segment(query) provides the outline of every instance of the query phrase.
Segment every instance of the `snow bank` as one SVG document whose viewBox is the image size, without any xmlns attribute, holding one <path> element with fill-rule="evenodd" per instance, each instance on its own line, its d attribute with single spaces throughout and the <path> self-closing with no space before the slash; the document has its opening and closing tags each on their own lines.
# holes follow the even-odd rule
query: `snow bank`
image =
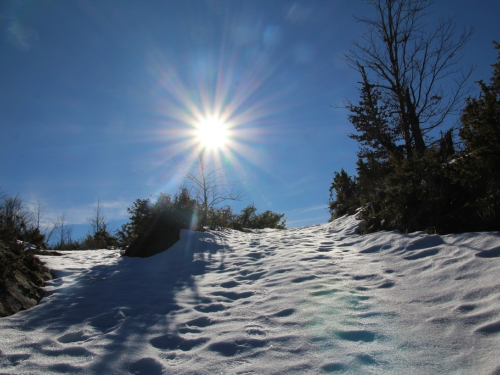
<svg viewBox="0 0 500 375">
<path fill-rule="evenodd" d="M 118 251 L 65 252 L 62 257 L 42 257 L 59 277 L 46 285 L 47 293 L 39 306 L 0 320 L 0 368 L 6 373 L 56 373 L 67 372 L 155 374 L 233 374 L 238 373 L 293 374 L 338 372 L 367 374 L 500 373 L 498 353 L 500 338 L 500 237 L 498 233 L 479 233 L 443 236 L 389 232 L 360 236 L 354 233 L 358 223 L 353 217 L 345 217 L 328 224 L 283 231 L 204 233 L 182 232 L 180 241 L 168 251 L 146 259 L 120 257 Z"/>
</svg>

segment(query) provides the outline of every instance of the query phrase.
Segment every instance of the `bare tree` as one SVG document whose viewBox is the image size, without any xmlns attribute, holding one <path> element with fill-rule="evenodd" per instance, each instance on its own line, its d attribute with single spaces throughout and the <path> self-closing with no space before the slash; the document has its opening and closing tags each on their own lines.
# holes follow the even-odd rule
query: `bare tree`
<svg viewBox="0 0 500 375">
<path fill-rule="evenodd" d="M 91 226 L 91 235 L 95 236 L 96 234 L 105 232 L 107 229 L 106 219 L 104 213 L 103 215 L 102 207 L 100 204 L 100 196 L 99 198 L 98 196 L 96 205 L 94 209 L 94 214 L 92 217 L 88 218 L 88 220 Z"/>
<path fill-rule="evenodd" d="M 354 48 L 346 56 L 349 65 L 360 72 L 365 87 L 370 87 L 380 93 L 380 100 L 390 117 L 389 122 L 401 139 L 407 158 L 415 154 L 421 156 L 434 139 L 429 132 L 443 124 L 447 116 L 460 110 L 461 99 L 470 92 L 466 85 L 473 68 L 464 71 L 458 65 L 463 55 L 464 46 L 473 33 L 473 28 L 465 29 L 455 38 L 457 34 L 454 18 L 440 19 L 434 29 L 428 25 L 429 8 L 434 2 L 426 0 L 372 0 L 367 2 L 375 8 L 375 18 L 355 17 L 358 21 L 370 27 L 362 42 L 354 42 Z"/>
<path fill-rule="evenodd" d="M 54 235 L 56 238 L 53 248 L 58 249 L 66 249 L 72 246 L 72 227 L 67 225 L 66 224 L 66 217 L 63 212 L 60 217 L 57 218 L 52 225 L 51 229 L 48 233 L 45 240 L 49 243 Z"/>
<path fill-rule="evenodd" d="M 39 199 L 35 202 L 35 205 L 33 211 L 34 222 L 35 228 L 39 230 L 40 232 L 43 215 L 43 213 L 45 208 L 45 204 Z"/>
<path fill-rule="evenodd" d="M 23 203 L 19 195 L 10 196 L 0 191 L 0 237 L 6 240 L 20 239 L 28 230 L 31 226 L 32 220 L 32 216 L 30 212 Z"/>
<path fill-rule="evenodd" d="M 231 167 L 226 163 L 218 165 L 214 162 L 207 163 L 205 159 L 204 151 L 201 151 L 198 156 L 198 160 L 192 171 L 186 171 L 186 186 L 194 196 L 200 207 L 200 216 L 199 220 L 201 225 L 207 225 L 208 213 L 223 202 L 232 201 L 238 201 L 243 199 L 244 195 L 242 191 L 236 189 L 237 182 L 231 178 Z"/>
</svg>

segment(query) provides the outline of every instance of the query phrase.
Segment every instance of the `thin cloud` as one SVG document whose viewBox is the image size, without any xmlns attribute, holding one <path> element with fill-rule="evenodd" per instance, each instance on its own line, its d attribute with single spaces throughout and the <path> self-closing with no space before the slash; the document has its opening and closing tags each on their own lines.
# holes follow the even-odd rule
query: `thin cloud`
<svg viewBox="0 0 500 375">
<path fill-rule="evenodd" d="M 299 220 L 294 220 L 288 221 L 287 219 L 286 225 L 287 223 L 287 227 L 291 227 L 293 228 L 306 226 L 315 225 L 322 223 L 326 223 L 327 221 L 324 216 L 317 216 L 315 217 L 307 218 Z"/>
<path fill-rule="evenodd" d="M 307 213 L 315 211 L 323 210 L 327 210 L 328 209 L 328 205 L 327 204 L 323 204 L 321 205 L 317 205 L 309 207 L 305 207 L 294 209 L 288 212 L 291 214 L 295 214 L 294 215 Z"/>
<path fill-rule="evenodd" d="M 287 216 L 290 220 L 287 219 L 287 226 L 292 227 L 298 227 L 321 223 L 325 223 L 328 219 L 327 211 L 328 207 L 325 203 L 324 205 L 318 205 L 307 207 L 298 208 L 287 212 Z M 320 211 L 324 211 L 325 213 L 319 217 L 318 213 Z M 315 213 L 315 217 L 310 217 L 311 213 Z"/>
<path fill-rule="evenodd" d="M 71 225 L 74 224 L 88 224 L 90 218 L 94 217 L 95 215 L 96 202 L 82 205 L 77 205 L 67 208 L 61 207 L 58 211 L 53 209 L 44 213 L 44 224 L 48 225 L 56 221 L 64 214 L 67 224 Z M 101 209 L 106 221 L 109 221 L 119 219 L 124 219 L 128 217 L 127 208 L 131 206 L 132 202 L 121 200 L 114 201 L 100 201 Z"/>
<path fill-rule="evenodd" d="M 7 29 L 7 40 L 18 48 L 22 51 L 27 52 L 31 51 L 38 41 L 38 34 L 32 29 L 26 27 L 16 20 L 15 20 L 10 23 Z"/>
</svg>

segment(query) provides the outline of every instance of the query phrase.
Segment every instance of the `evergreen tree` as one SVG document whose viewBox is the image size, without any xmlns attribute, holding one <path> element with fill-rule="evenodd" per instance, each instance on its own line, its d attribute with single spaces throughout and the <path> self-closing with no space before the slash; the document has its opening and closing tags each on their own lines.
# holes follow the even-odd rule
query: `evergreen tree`
<svg viewBox="0 0 500 375">
<path fill-rule="evenodd" d="M 456 66 L 460 60 L 465 44 L 471 36 L 472 30 L 466 30 L 456 38 L 454 19 L 441 19 L 434 28 L 426 24 L 427 10 L 433 3 L 425 0 L 375 0 L 369 2 L 375 10 L 374 18 L 357 18 L 369 28 L 362 42 L 354 42 L 354 48 L 347 56 L 349 65 L 361 74 L 360 101 L 356 104 L 346 103 L 350 112 L 349 119 L 357 132 L 349 136 L 359 142 L 357 169 L 358 176 L 352 178 L 343 171 L 336 173 L 330 191 L 330 208 L 333 217 L 352 212 L 358 207 L 363 206 L 360 215 L 365 222 L 362 231 L 368 232 L 383 229 L 397 229 L 403 231 L 423 230 L 448 232 L 452 231 L 445 218 L 455 215 L 456 208 L 463 200 L 459 189 L 449 176 L 447 162 L 453 158 L 454 149 L 451 129 L 447 129 L 437 140 L 437 129 L 442 126 L 447 116 L 457 111 L 461 100 L 467 93 L 466 82 L 472 70 L 465 71 L 461 76 Z M 443 79 L 451 76 L 455 77 L 454 84 L 445 87 Z"/>
<path fill-rule="evenodd" d="M 357 186 L 356 179 L 348 175 L 344 169 L 341 169 L 340 173 L 336 172 L 334 174 L 334 178 L 330 190 L 330 201 L 329 205 L 331 217 L 333 219 L 348 214 L 353 214 L 360 205 L 360 201 L 356 189 Z"/>
<path fill-rule="evenodd" d="M 460 181 L 468 189 L 471 196 L 471 206 L 479 226 L 478 230 L 500 230 L 500 171 L 498 164 L 500 157 L 500 44 L 494 41 L 494 46 L 499 51 L 498 60 L 493 66 L 493 74 L 489 85 L 482 81 L 478 81 L 481 91 L 479 98 L 469 98 L 461 118 L 462 125 L 459 134 L 465 145 L 464 155 L 460 160 Z"/>
<path fill-rule="evenodd" d="M 191 198 L 187 189 L 182 189 L 181 192 L 173 197 L 169 194 L 161 193 L 153 200 L 147 200 L 139 199 L 134 202 L 133 206 L 128 209 L 130 215 L 130 225 L 122 229 L 124 238 L 133 239 L 124 255 L 131 256 L 147 257 L 166 250 L 174 244 L 179 239 L 181 229 L 197 229 L 196 222 L 198 207 L 196 200 Z"/>
</svg>

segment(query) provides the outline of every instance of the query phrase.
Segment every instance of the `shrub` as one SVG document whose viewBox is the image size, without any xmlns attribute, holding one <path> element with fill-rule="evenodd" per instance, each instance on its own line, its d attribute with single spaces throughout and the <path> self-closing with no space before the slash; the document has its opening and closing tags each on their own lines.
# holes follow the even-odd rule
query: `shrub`
<svg viewBox="0 0 500 375">
<path fill-rule="evenodd" d="M 125 256 L 147 257 L 156 254 L 165 250 L 172 246 L 178 240 L 181 229 L 196 229 L 197 206 L 196 201 L 190 198 L 188 190 L 184 189 L 178 194 L 173 197 L 167 194 L 161 193 L 157 196 L 155 200 L 144 200 L 138 199 L 128 211 L 131 215 L 131 220 L 130 225 L 126 228 L 129 236 L 133 239 L 130 245 L 125 252 Z"/>
<path fill-rule="evenodd" d="M 29 242 L 37 246 L 42 246 L 45 237 L 33 223 L 31 212 L 25 207 L 21 199 L 18 195 L 14 196 L 10 196 L 4 193 L 0 192 L 0 240 L 2 240 L 9 244 L 21 240 L 25 242 Z"/>
<path fill-rule="evenodd" d="M 253 204 L 248 206 L 242 210 L 240 215 L 236 215 L 233 222 L 232 227 L 240 230 L 244 228 L 253 229 L 261 229 L 265 228 L 280 229 L 286 229 L 286 219 L 284 219 L 284 214 L 279 214 L 268 210 L 260 214 L 256 214 L 257 210 Z"/>
</svg>

